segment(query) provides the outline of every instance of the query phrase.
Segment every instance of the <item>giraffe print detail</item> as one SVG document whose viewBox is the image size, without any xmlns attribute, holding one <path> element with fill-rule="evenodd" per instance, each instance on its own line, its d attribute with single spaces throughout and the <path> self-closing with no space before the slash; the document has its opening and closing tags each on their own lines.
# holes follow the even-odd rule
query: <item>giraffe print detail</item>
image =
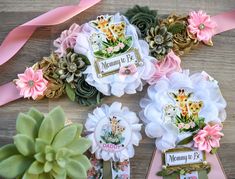
<svg viewBox="0 0 235 179">
<path fill-rule="evenodd" d="M 114 42 L 116 41 L 116 39 L 113 34 L 111 30 L 110 29 L 111 16 L 109 16 L 106 18 L 102 15 L 100 16 L 98 16 L 96 20 L 91 22 L 91 24 L 102 32 L 106 35 L 107 40 Z"/>
<path fill-rule="evenodd" d="M 172 93 L 174 92 L 169 93 L 171 97 L 173 97 L 174 100 L 178 103 L 181 110 L 181 113 L 183 117 L 188 117 L 188 114 L 189 112 L 187 103 L 189 98 L 192 96 L 192 93 L 186 93 L 184 89 L 180 89 L 179 88 L 178 93 Z"/>
</svg>

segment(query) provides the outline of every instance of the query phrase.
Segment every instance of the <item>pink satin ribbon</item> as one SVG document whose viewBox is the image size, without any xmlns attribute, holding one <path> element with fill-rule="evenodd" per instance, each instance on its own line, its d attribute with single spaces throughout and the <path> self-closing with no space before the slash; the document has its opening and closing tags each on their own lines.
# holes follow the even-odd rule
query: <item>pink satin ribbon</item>
<svg viewBox="0 0 235 179">
<path fill-rule="evenodd" d="M 59 7 L 55 9 L 41 15 L 35 18 L 28 22 L 17 27 L 11 31 L 2 43 L 0 47 L 0 65 L 4 64 L 6 62 L 11 58 L 21 49 L 31 36 L 38 27 L 57 25 L 62 23 L 66 21 L 85 10 L 102 0 L 81 0 L 79 4 L 75 6 L 69 6 Z"/>
<path fill-rule="evenodd" d="M 80 0 L 80 3 L 77 5 L 73 5 L 69 6 L 59 7 L 41 15 L 17 27 L 10 32 L 2 43 L 0 47 L 0 65 L 4 64 L 6 62 L 12 58 L 24 45 L 29 39 L 36 29 L 40 27 L 47 26 L 57 25 L 62 23 L 68 20 L 78 14 L 91 7 L 97 3 L 101 1 L 102 0 Z M 0 106 L 8 103 L 17 99 L 21 97 L 18 90 L 16 89 L 15 85 L 11 82 L 1 86 L 0 87 Z"/>
<path fill-rule="evenodd" d="M 18 90 L 13 82 L 10 82 L 1 86 L 0 87 L 0 106 L 1 106 L 10 102 L 18 99 L 22 97 L 19 92 L 19 90 Z"/>
<path fill-rule="evenodd" d="M 75 6 L 66 6 L 57 8 L 39 16 L 32 20 L 24 24 L 17 27 L 11 31 L 2 43 L 0 47 L 0 66 L 12 58 L 24 45 L 38 27 L 57 25 L 64 22 L 102 0 L 81 0 L 79 4 Z M 211 17 L 218 25 L 215 31 L 215 35 L 220 33 L 235 28 L 235 10 L 230 11 Z M 14 83 L 9 83 L 0 87 L 0 106 L 5 104 L 16 99 L 20 98 L 19 92 L 13 84 Z M 7 91 L 6 86 L 8 89 Z"/>
<path fill-rule="evenodd" d="M 213 20 L 217 23 L 217 28 L 215 30 L 215 34 L 219 34 L 219 33 L 227 31 L 235 28 L 235 8 L 234 10 L 223 13 L 220 14 L 212 17 L 210 18 Z"/>
</svg>

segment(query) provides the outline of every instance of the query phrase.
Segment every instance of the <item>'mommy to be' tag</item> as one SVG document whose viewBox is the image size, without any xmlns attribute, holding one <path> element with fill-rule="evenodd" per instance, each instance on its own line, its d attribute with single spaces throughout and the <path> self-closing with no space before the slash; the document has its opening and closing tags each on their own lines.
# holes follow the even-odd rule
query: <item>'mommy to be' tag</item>
<svg viewBox="0 0 235 179">
<path fill-rule="evenodd" d="M 95 63 L 94 63 L 97 75 L 100 78 L 117 73 L 118 73 L 121 67 L 128 67 L 132 65 L 139 66 L 143 65 L 139 51 L 139 46 L 134 44 L 138 44 L 137 39 L 133 37 L 133 33 L 130 33 L 130 28 L 128 31 L 128 23 L 123 20 L 115 18 L 112 16 L 106 15 L 102 15 L 97 17 L 97 19 L 89 22 L 89 24 L 93 27 L 95 31 L 90 35 L 89 40 L 90 46 L 92 50 L 93 54 L 95 58 Z"/>
<path fill-rule="evenodd" d="M 197 179 L 206 179 L 208 178 L 207 173 L 210 169 L 210 165 L 206 162 L 206 157 L 205 152 L 188 148 L 174 148 L 163 152 L 163 171 L 162 173 L 165 178 L 169 177 L 169 178 L 173 177 L 177 177 L 181 179 L 192 179 L 190 178 Z M 171 173 L 172 171 L 172 174 L 167 174 L 169 175 L 165 176 L 166 173 Z"/>
<path fill-rule="evenodd" d="M 112 74 L 117 73 L 121 67 L 127 67 L 134 64 L 134 65 L 139 66 L 143 65 L 143 63 L 141 60 L 140 55 L 137 49 L 130 49 L 129 51 L 123 54 L 121 54 L 112 58 L 102 59 L 97 59 L 95 64 L 96 66 L 96 70 L 98 77 L 103 77 Z"/>
<path fill-rule="evenodd" d="M 173 166 L 189 164 L 202 163 L 204 160 L 204 153 L 201 151 L 195 150 L 197 151 L 184 151 L 166 152 L 165 155 L 165 164 L 168 166 Z"/>
</svg>

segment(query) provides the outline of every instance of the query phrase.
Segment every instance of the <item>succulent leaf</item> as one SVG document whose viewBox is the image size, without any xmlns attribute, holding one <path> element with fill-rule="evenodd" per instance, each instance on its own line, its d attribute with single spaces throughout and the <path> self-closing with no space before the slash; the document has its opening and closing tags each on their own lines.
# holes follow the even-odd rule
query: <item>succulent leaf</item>
<svg viewBox="0 0 235 179">
<path fill-rule="evenodd" d="M 41 152 L 36 154 L 35 153 L 34 157 L 38 162 L 43 163 L 45 162 L 45 154 Z"/>
<path fill-rule="evenodd" d="M 44 115 L 36 109 L 34 108 L 32 108 L 26 113 L 30 116 L 36 121 L 37 125 L 37 128 L 38 130 L 44 118 Z"/>
<path fill-rule="evenodd" d="M 21 112 L 18 116 L 16 123 L 16 129 L 18 133 L 27 135 L 28 136 L 32 138 L 38 137 L 37 136 L 37 124 L 35 120 L 30 116 L 22 113 Z"/>
<path fill-rule="evenodd" d="M 74 125 L 70 125 L 63 128 L 60 132 L 59 131 L 55 137 L 54 142 L 53 140 L 52 146 L 56 149 L 58 149 L 67 145 L 73 141 L 77 133 L 77 127 Z"/>
<path fill-rule="evenodd" d="M 2 177 L 9 178 L 15 178 L 19 175 L 22 175 L 32 162 L 32 160 L 31 158 L 27 158 L 23 156 L 18 154 L 19 155 L 14 155 L 0 162 L 0 174 Z"/>
<path fill-rule="evenodd" d="M 13 144 L 8 144 L 0 148 L 0 161 L 1 161 L 15 154 L 18 154 L 19 153 L 15 145 Z"/>
<path fill-rule="evenodd" d="M 65 169 L 61 168 L 56 162 L 53 166 L 53 172 L 54 170 L 53 175 L 54 176 L 56 172 L 56 174 L 57 176 L 64 175 L 65 172 L 66 174 Z"/>
<path fill-rule="evenodd" d="M 44 166 L 44 172 L 48 173 L 49 172 L 51 171 L 53 167 L 53 163 L 48 161 L 47 161 Z"/>
<path fill-rule="evenodd" d="M 55 179 L 48 173 L 43 173 L 39 175 L 38 179 Z"/>
<path fill-rule="evenodd" d="M 82 165 L 83 163 L 84 168 L 87 170 L 89 170 L 92 166 L 89 159 L 84 155 L 79 155 L 73 158 L 73 159 L 81 163 Z"/>
<path fill-rule="evenodd" d="M 12 138 L 14 138 L 14 143 L 16 147 L 21 154 L 25 156 L 27 156 L 31 155 L 35 153 L 35 145 L 33 139 L 27 136 L 27 135 L 22 134 L 18 134 Z"/>
<path fill-rule="evenodd" d="M 28 171 L 29 174 L 39 175 L 39 174 L 43 173 L 43 169 L 44 165 L 43 164 L 38 162 L 39 161 L 36 161 L 32 163 L 29 168 Z"/>
<path fill-rule="evenodd" d="M 75 139 L 74 140 L 71 144 L 70 143 L 67 147 L 71 150 L 77 154 L 82 154 L 87 150 L 88 150 L 91 145 L 91 141 L 86 138 L 80 137 Z"/>
<path fill-rule="evenodd" d="M 27 172 L 23 175 L 22 179 L 38 179 L 39 176 L 37 175 L 30 174 Z"/>
<path fill-rule="evenodd" d="M 47 142 L 47 143 L 51 143 L 53 139 L 55 131 L 55 127 L 50 116 L 49 115 L 45 117 L 39 129 L 38 137 L 43 140 Z"/>
<path fill-rule="evenodd" d="M 67 175 L 66 177 L 66 173 L 64 170 L 63 173 L 59 174 L 55 172 L 53 172 L 53 177 L 57 179 L 68 179 Z"/>
<path fill-rule="evenodd" d="M 79 175 L 79 178 L 84 179 L 85 179 L 87 174 L 86 175 L 86 170 L 84 166 L 79 162 L 74 160 L 72 160 L 68 163 L 67 168 L 67 173 L 69 177 L 74 178 L 78 178 Z"/>
<path fill-rule="evenodd" d="M 50 116 L 53 122 L 54 128 L 55 126 L 55 131 L 54 135 L 56 135 L 57 131 L 58 132 L 64 127 L 65 123 L 65 117 L 66 119 L 63 109 L 59 106 L 57 107 L 56 107 L 49 112 L 48 116 Z"/>
<path fill-rule="evenodd" d="M 38 138 L 37 137 L 35 144 L 35 151 L 38 152 L 44 151 L 45 148 L 48 144 L 48 142 L 42 139 Z"/>
</svg>

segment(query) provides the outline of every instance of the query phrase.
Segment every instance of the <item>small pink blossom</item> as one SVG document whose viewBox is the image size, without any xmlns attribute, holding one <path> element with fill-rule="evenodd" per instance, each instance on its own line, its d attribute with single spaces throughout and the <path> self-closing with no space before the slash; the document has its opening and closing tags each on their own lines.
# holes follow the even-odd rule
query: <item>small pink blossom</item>
<svg viewBox="0 0 235 179">
<path fill-rule="evenodd" d="M 221 134 L 222 126 L 218 124 L 211 126 L 209 124 L 207 125 L 197 133 L 193 140 L 194 140 L 194 147 L 197 147 L 198 149 L 203 151 L 204 150 L 209 153 L 213 148 L 218 148 L 220 145 L 219 140 L 220 142 L 221 137 L 225 135 L 222 132 Z"/>
<path fill-rule="evenodd" d="M 123 76 L 131 75 L 137 72 L 137 68 L 135 64 L 132 64 L 126 67 L 121 67 L 119 70 L 119 74 Z"/>
<path fill-rule="evenodd" d="M 212 20 L 211 20 L 210 16 L 206 14 L 206 13 L 201 10 L 197 11 L 199 12 L 194 11 L 190 12 L 188 21 L 189 23 L 188 28 L 190 32 L 191 33 L 195 35 L 199 41 L 202 41 L 206 43 L 211 40 L 212 36 L 214 35 L 214 31 L 217 25 L 215 24 L 217 23 Z"/>
<path fill-rule="evenodd" d="M 113 50 L 114 52 L 118 52 L 120 49 L 120 47 L 118 45 L 114 47 Z"/>
<path fill-rule="evenodd" d="M 112 53 L 113 51 L 113 47 L 108 47 L 107 50 L 108 53 Z"/>
<path fill-rule="evenodd" d="M 185 124 L 184 127 L 184 129 L 189 129 L 191 126 L 189 124 Z"/>
<path fill-rule="evenodd" d="M 124 43 L 121 42 L 117 45 L 121 48 L 119 49 L 123 49 L 125 47 Z"/>
<path fill-rule="evenodd" d="M 178 126 L 179 130 L 180 129 L 184 128 L 184 123 L 179 123 Z"/>
<path fill-rule="evenodd" d="M 151 85 L 152 85 L 156 83 L 161 77 L 166 76 L 168 77 L 170 75 L 174 72 L 178 72 L 181 71 L 181 67 L 180 65 L 181 61 L 179 57 L 175 55 L 173 51 L 170 51 L 163 60 L 159 62 L 157 61 L 154 62 L 155 68 L 155 73 L 146 81 Z"/>
<path fill-rule="evenodd" d="M 43 74 L 42 70 L 38 70 L 34 71 L 32 67 L 28 68 L 26 68 L 25 72 L 22 74 L 18 74 L 18 78 L 20 78 L 16 80 L 16 85 L 17 87 L 20 91 L 20 95 L 24 96 L 24 98 L 28 98 L 31 97 L 35 100 L 38 96 L 43 95 L 44 91 L 47 89 L 47 85 L 48 81 L 43 78 Z"/>
<path fill-rule="evenodd" d="M 59 38 L 58 38 L 54 41 L 54 45 L 57 49 L 55 51 L 59 56 L 60 57 L 61 57 L 66 54 L 66 50 L 69 48 L 71 48 L 73 49 L 76 44 L 76 39 L 78 34 L 81 30 L 80 26 L 78 24 L 74 23 L 75 24 L 72 24 L 68 30 L 64 30 L 61 34 Z"/>
<path fill-rule="evenodd" d="M 189 124 L 191 128 L 194 128 L 195 126 L 195 124 L 192 120 Z"/>
</svg>

